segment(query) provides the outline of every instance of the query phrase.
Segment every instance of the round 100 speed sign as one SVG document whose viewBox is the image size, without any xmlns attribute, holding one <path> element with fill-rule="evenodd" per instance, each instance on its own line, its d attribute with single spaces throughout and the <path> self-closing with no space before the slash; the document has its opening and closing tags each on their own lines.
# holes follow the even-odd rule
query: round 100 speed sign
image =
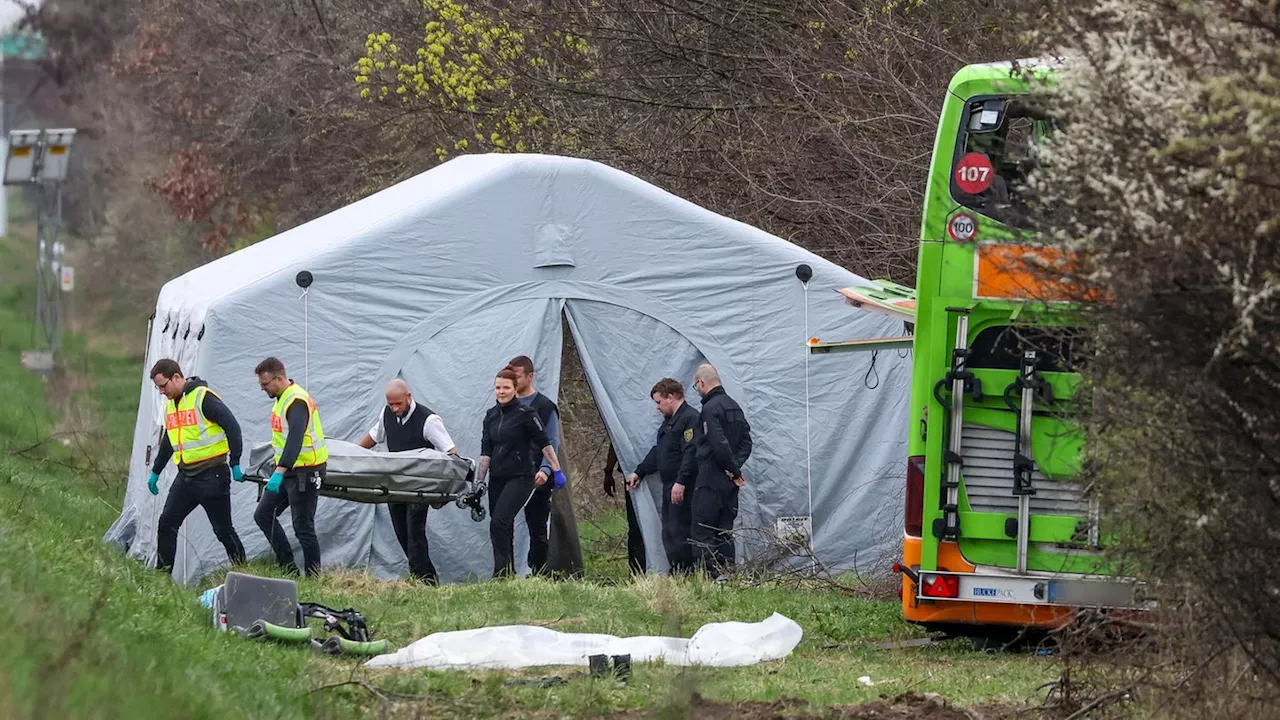
<svg viewBox="0 0 1280 720">
<path fill-rule="evenodd" d="M 947 229 L 948 233 L 952 240 L 962 243 L 972 241 L 976 234 L 977 224 L 975 219 L 972 215 L 965 213 L 959 213 L 952 217 L 948 222 Z"/>
</svg>

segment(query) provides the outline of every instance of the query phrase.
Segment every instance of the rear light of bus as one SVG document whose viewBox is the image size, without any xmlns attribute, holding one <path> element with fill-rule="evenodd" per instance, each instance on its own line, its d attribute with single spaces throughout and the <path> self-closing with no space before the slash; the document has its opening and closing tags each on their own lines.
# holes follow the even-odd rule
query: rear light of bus
<svg viewBox="0 0 1280 720">
<path fill-rule="evenodd" d="M 925 474 L 924 470 L 925 456 L 910 456 L 907 465 L 904 516 L 904 528 L 907 535 L 915 537 L 922 537 Z"/>
<path fill-rule="evenodd" d="M 921 573 L 920 578 L 921 582 L 920 586 L 922 595 L 926 597 L 949 598 L 956 599 L 959 595 L 959 577 L 952 575 L 942 575 L 927 573 Z"/>
</svg>

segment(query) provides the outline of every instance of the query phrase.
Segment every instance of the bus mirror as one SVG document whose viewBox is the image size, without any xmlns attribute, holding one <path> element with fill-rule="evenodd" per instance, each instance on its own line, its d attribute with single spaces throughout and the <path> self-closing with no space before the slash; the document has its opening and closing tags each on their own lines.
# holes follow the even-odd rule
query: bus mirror
<svg viewBox="0 0 1280 720">
<path fill-rule="evenodd" d="M 1008 103 L 1006 99 L 988 99 L 971 105 L 968 129 L 970 133 L 988 133 L 996 131 L 1002 126 Z"/>
</svg>

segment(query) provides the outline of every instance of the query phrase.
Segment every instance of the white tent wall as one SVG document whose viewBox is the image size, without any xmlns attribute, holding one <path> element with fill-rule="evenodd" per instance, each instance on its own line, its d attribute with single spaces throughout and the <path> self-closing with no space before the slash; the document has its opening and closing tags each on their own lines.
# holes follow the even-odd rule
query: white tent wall
<svg viewBox="0 0 1280 720">
<path fill-rule="evenodd" d="M 647 393 L 654 380 L 670 375 L 690 386 L 691 366 L 704 357 L 720 369 L 727 389 L 743 406 L 756 437 L 741 503 L 740 527 L 769 527 L 779 515 L 808 515 L 810 494 L 806 464 L 806 366 L 816 545 L 824 563 L 840 568 L 883 542 L 870 526 L 901 498 L 910 362 L 889 351 L 877 357 L 878 388 L 863 387 L 869 355 L 807 356 L 804 339 L 897 334 L 898 323 L 850 309 L 834 290 L 862 279 L 772 235 L 697 207 L 631 176 L 589 161 L 544 156 L 489 155 L 461 157 L 327 215 L 189 272 L 165 285 L 159 296 L 147 361 L 174 356 L 189 374 L 204 377 L 237 414 L 248 445 L 267 440 L 270 400 L 258 388 L 252 367 L 274 354 L 317 399 L 327 435 L 354 441 L 366 431 L 382 405 L 385 382 L 403 375 L 421 401 L 443 416 L 463 455 L 478 457 L 480 420 L 492 399 L 492 375 L 514 354 L 529 354 L 538 366 L 538 388 L 556 400 L 560 368 L 561 310 L 566 312 L 602 415 L 628 473 L 651 445 L 659 418 Z M 316 519 L 326 565 L 357 565 L 389 578 L 406 570 L 384 507 L 323 498 Z M 125 507 L 106 537 L 138 558 L 154 558 L 155 521 L 174 471 L 166 469 L 159 498 L 146 491 L 148 446 L 157 443 L 163 400 L 147 380 L 143 387 Z M 486 527 L 451 506 L 430 513 L 430 544 L 443 581 L 488 577 L 492 563 Z M 198 510 L 183 525 L 175 577 L 190 584 L 225 562 L 225 555 Z M 233 485 L 233 520 L 250 556 L 270 556 L 265 538 L 253 522 L 256 486 Z M 653 499 L 639 503 L 652 568 L 664 566 Z M 794 274 L 801 262 L 814 269 L 807 293 Z M 294 278 L 303 269 L 315 278 L 304 297 Z"/>
</svg>

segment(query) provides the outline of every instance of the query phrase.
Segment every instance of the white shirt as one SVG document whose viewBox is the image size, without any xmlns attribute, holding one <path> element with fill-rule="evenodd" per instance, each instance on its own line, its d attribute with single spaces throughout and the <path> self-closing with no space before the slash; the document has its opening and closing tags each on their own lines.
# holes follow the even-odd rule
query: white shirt
<svg viewBox="0 0 1280 720">
<path fill-rule="evenodd" d="M 446 429 L 442 419 L 439 415 L 432 413 L 425 420 L 423 430 L 423 439 L 431 444 L 439 451 L 446 452 L 455 447 L 454 443 Z M 384 412 L 380 412 L 374 425 L 368 432 L 375 443 L 385 443 L 385 432 L 382 420 Z M 411 400 L 408 411 L 404 417 L 397 417 L 398 423 L 403 424 L 416 409 L 416 401 Z"/>
</svg>

